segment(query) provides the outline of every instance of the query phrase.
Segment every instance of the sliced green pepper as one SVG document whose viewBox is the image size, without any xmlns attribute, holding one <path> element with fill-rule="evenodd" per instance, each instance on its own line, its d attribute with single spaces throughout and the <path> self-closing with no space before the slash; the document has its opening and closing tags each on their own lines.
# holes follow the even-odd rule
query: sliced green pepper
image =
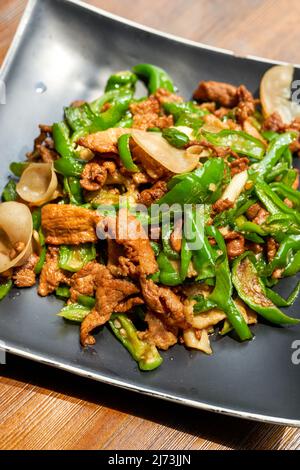
<svg viewBox="0 0 300 470">
<path fill-rule="evenodd" d="M 109 322 L 110 327 L 117 338 L 129 352 L 137 363 L 141 370 L 148 371 L 155 369 L 160 366 L 163 360 L 155 346 L 139 339 L 136 328 L 130 319 L 125 314 L 113 314 Z"/>
<path fill-rule="evenodd" d="M 14 201 L 18 198 L 18 194 L 16 190 L 16 182 L 13 180 L 9 180 L 4 189 L 2 194 L 2 198 L 4 202 Z"/>
<path fill-rule="evenodd" d="M 94 307 L 96 303 L 96 301 L 94 297 L 92 297 L 84 295 L 79 295 L 77 301 L 78 299 L 78 303 L 79 303 L 85 307 L 91 309 L 91 311 Z"/>
<path fill-rule="evenodd" d="M 236 305 L 232 299 L 232 284 L 228 260 L 226 252 L 226 246 L 223 238 L 219 231 L 213 227 L 211 227 L 219 247 L 223 253 L 223 260 L 216 264 L 215 271 L 216 269 L 216 280 L 215 287 L 212 293 L 209 295 L 208 300 L 216 304 L 221 310 L 225 312 L 229 321 L 241 340 L 248 340 L 252 338 L 251 332 L 245 320 Z"/>
<path fill-rule="evenodd" d="M 108 80 L 105 88 L 105 92 L 108 92 L 112 90 L 117 90 L 125 86 L 126 86 L 130 88 L 134 88 L 136 84 L 137 80 L 137 76 L 133 73 L 130 71 L 121 71 L 119 72 L 114 74 L 110 76 Z"/>
<path fill-rule="evenodd" d="M 64 286 L 57 287 L 55 292 L 57 296 L 61 298 L 68 299 L 70 296 L 70 289 L 68 287 Z"/>
<path fill-rule="evenodd" d="M 0 285 L 0 301 L 4 299 L 7 296 L 11 289 L 13 285 L 13 283 L 11 279 L 8 280 Z"/>
<path fill-rule="evenodd" d="M 297 298 L 300 291 L 300 281 L 299 281 L 287 299 L 285 299 L 279 294 L 275 291 L 271 290 L 271 289 L 266 287 L 266 294 L 269 299 L 278 307 L 287 307 L 293 305 L 293 304 Z"/>
<path fill-rule="evenodd" d="M 182 148 L 188 144 L 189 142 L 189 137 L 183 132 L 182 132 L 175 128 L 166 128 L 162 130 L 162 136 L 167 140 L 169 144 L 176 148 Z"/>
<path fill-rule="evenodd" d="M 43 246 L 40 254 L 39 259 L 34 269 L 35 274 L 40 274 L 40 272 L 41 272 L 46 259 L 46 256 L 47 250 L 46 246 Z"/>
<path fill-rule="evenodd" d="M 242 131 L 230 130 L 225 129 L 217 133 L 212 133 L 202 130 L 202 134 L 208 141 L 214 145 L 222 147 L 229 147 L 235 152 L 245 155 L 249 156 L 256 159 L 261 160 L 265 152 L 265 146 L 261 141 Z"/>
<path fill-rule="evenodd" d="M 139 170 L 138 166 L 134 163 L 132 157 L 129 144 L 130 140 L 130 134 L 124 134 L 119 137 L 118 142 L 118 147 L 120 158 L 124 166 L 128 171 L 133 172 L 138 172 Z"/>
<path fill-rule="evenodd" d="M 28 167 L 29 163 L 27 162 L 12 162 L 9 167 L 11 172 L 17 177 L 20 177 L 25 169 Z"/>
<path fill-rule="evenodd" d="M 159 205 L 166 204 L 170 205 L 177 203 L 183 205 L 183 204 L 202 203 L 213 203 L 219 198 L 223 180 L 225 164 L 223 159 L 215 158 L 216 159 L 211 159 L 204 163 L 204 165 L 193 172 L 173 177 L 168 186 L 171 190 L 163 196 L 158 202 Z"/>
<path fill-rule="evenodd" d="M 68 271 L 75 272 L 79 271 L 84 265 L 96 258 L 96 249 L 94 244 L 90 243 L 87 243 L 82 245 L 77 246 L 65 245 L 61 245 L 59 251 L 59 266 L 60 268 Z"/>
<path fill-rule="evenodd" d="M 246 252 L 234 261 L 232 272 L 232 280 L 240 298 L 252 309 L 269 321 L 275 324 L 298 324 L 300 320 L 288 316 L 282 313 L 271 300 L 267 297 L 265 287 L 259 276 L 254 264 L 251 260 L 251 255 L 247 252 Z"/>
<path fill-rule="evenodd" d="M 81 323 L 84 319 L 90 312 L 90 309 L 83 306 L 83 305 L 77 303 L 73 303 L 64 307 L 57 315 L 67 320 Z"/>
<path fill-rule="evenodd" d="M 65 177 L 64 180 L 64 189 L 68 195 L 70 203 L 71 204 L 78 205 L 82 205 L 83 201 L 83 196 L 79 178 L 73 177 Z"/>
<path fill-rule="evenodd" d="M 163 88 L 171 92 L 175 90 L 173 82 L 170 76 L 161 68 L 151 64 L 139 64 L 132 68 L 133 72 L 140 78 L 145 79 L 150 94 L 155 93 L 159 88 Z"/>
</svg>

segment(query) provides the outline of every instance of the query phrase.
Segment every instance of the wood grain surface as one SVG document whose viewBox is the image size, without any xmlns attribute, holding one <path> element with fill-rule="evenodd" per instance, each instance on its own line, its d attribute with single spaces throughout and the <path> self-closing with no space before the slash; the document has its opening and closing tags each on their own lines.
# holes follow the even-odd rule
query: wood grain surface
<svg viewBox="0 0 300 470">
<path fill-rule="evenodd" d="M 6 366 L 0 366 L 0 449 L 108 449 L 112 450 L 135 449 L 300 449 L 300 430 L 286 427 L 256 423 L 195 410 L 131 393 L 75 376 L 15 357 L 8 356 Z M 141 23 L 198 41 L 233 50 L 240 55 L 249 54 L 300 63 L 299 51 L 300 37 L 300 2 L 295 0 L 184 0 L 94 0 L 87 2 Z M 0 64 L 3 59 L 12 39 L 26 4 L 26 0 L 0 0 Z"/>
</svg>

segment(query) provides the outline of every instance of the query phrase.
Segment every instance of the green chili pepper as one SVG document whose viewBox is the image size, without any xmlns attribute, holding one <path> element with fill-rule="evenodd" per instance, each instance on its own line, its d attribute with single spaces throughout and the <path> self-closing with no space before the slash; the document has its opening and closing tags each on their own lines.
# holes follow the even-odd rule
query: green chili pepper
<svg viewBox="0 0 300 470">
<path fill-rule="evenodd" d="M 296 169 L 289 169 L 285 174 L 282 179 L 281 182 L 285 184 L 286 186 L 291 187 L 294 183 L 298 175 L 298 173 Z"/>
<path fill-rule="evenodd" d="M 13 285 L 13 283 L 11 279 L 8 280 L 0 285 L 0 301 L 4 299 L 7 296 L 11 289 Z"/>
<path fill-rule="evenodd" d="M 139 64 L 132 68 L 133 72 L 140 78 L 144 79 L 146 81 L 149 92 L 151 94 L 155 93 L 159 88 L 163 88 L 171 92 L 175 90 L 173 82 L 170 76 L 161 68 L 154 65 L 148 64 Z"/>
<path fill-rule="evenodd" d="M 197 303 L 193 305 L 193 311 L 196 315 L 217 307 L 217 304 L 214 302 L 206 298 L 202 295 L 199 294 L 192 297 L 193 300 L 196 300 Z"/>
<path fill-rule="evenodd" d="M 117 73 L 110 76 L 108 80 L 105 88 L 105 92 L 108 92 L 112 90 L 117 90 L 125 86 L 132 88 L 134 88 L 136 84 L 137 80 L 137 76 L 133 73 L 129 71 L 121 71 Z"/>
<path fill-rule="evenodd" d="M 45 245 L 45 239 L 42 229 L 41 225 L 38 231 L 40 245 L 43 246 Z"/>
<path fill-rule="evenodd" d="M 190 250 L 192 250 L 192 255 L 193 264 L 198 274 L 196 279 L 199 280 L 212 277 L 215 275 L 215 268 L 216 254 L 210 244 L 207 237 L 204 232 L 205 217 L 205 213 L 196 212 L 195 209 L 190 210 L 186 207 L 185 214 L 185 234 Z M 188 227 L 191 231 L 190 235 L 188 232 Z M 194 245 L 195 249 L 190 248 Z"/>
<path fill-rule="evenodd" d="M 285 299 L 279 294 L 275 291 L 272 290 L 268 288 L 265 289 L 267 297 L 278 307 L 287 307 L 293 305 L 293 304 L 297 298 L 300 291 L 300 281 L 299 281 L 287 299 Z"/>
<path fill-rule="evenodd" d="M 157 261 L 160 272 L 160 282 L 163 284 L 170 286 L 175 286 L 181 284 L 182 282 L 179 274 L 170 261 L 163 251 L 158 255 Z"/>
<path fill-rule="evenodd" d="M 287 266 L 293 256 L 293 252 L 298 252 L 300 249 L 300 235 L 287 235 L 283 240 L 280 245 L 278 250 L 273 260 L 269 264 L 267 268 L 266 274 L 271 275 L 273 271 L 277 268 L 283 267 Z"/>
<path fill-rule="evenodd" d="M 118 142 L 118 147 L 120 158 L 125 168 L 129 171 L 134 172 L 138 172 L 139 170 L 138 166 L 134 163 L 132 157 L 129 144 L 130 140 L 130 134 L 124 134 L 119 137 Z"/>
<path fill-rule="evenodd" d="M 74 156 L 74 148 L 71 142 L 70 137 L 70 131 L 66 123 L 63 121 L 58 123 L 54 123 L 52 127 L 52 131 L 54 142 L 55 148 L 62 158 L 67 159 L 72 159 Z"/>
<path fill-rule="evenodd" d="M 229 147 L 235 152 L 260 160 L 263 156 L 265 152 L 265 146 L 261 141 L 242 131 L 230 130 L 225 129 L 217 133 L 212 133 L 202 130 L 202 133 L 205 138 L 214 145 L 222 147 Z"/>
<path fill-rule="evenodd" d="M 210 113 L 207 109 L 201 108 L 194 102 L 190 101 L 191 102 L 167 102 L 163 103 L 163 107 L 167 114 L 172 114 L 177 125 L 178 118 L 179 120 L 183 115 L 187 116 L 188 115 L 195 117 L 200 118 Z"/>
<path fill-rule="evenodd" d="M 84 265 L 96 258 L 96 249 L 94 244 L 87 243 L 78 246 L 66 245 L 61 245 L 59 251 L 59 266 L 60 268 L 68 271 L 75 272 L 79 271 Z"/>
<path fill-rule="evenodd" d="M 155 257 L 158 257 L 159 253 L 160 253 L 161 249 L 159 244 L 153 241 L 150 242 L 152 250 L 154 251 Z"/>
<path fill-rule="evenodd" d="M 77 301 L 78 299 L 78 303 L 79 303 L 85 307 L 90 309 L 91 310 L 93 309 L 96 303 L 96 301 L 94 297 L 92 297 L 84 295 L 79 295 Z"/>
<path fill-rule="evenodd" d="M 290 219 L 297 224 L 300 224 L 300 214 L 296 211 L 288 207 L 272 189 L 269 185 L 262 180 L 263 179 L 258 178 L 255 185 L 255 191 L 258 197 L 263 204 L 266 208 L 272 215 L 281 214 L 283 213 L 288 215 Z"/>
<path fill-rule="evenodd" d="M 36 208 L 32 213 L 33 229 L 37 231 L 40 229 L 41 223 L 41 208 Z"/>
<path fill-rule="evenodd" d="M 125 314 L 113 314 L 109 322 L 110 327 L 117 338 L 121 343 L 129 352 L 138 365 L 141 370 L 148 371 L 155 369 L 160 366 L 163 361 L 155 346 L 139 339 L 136 328 L 130 319 Z"/>
<path fill-rule="evenodd" d="M 64 307 L 63 309 L 56 315 L 62 317 L 67 320 L 81 323 L 88 314 L 89 314 L 90 310 L 82 305 L 77 303 L 73 303 Z"/>
<path fill-rule="evenodd" d="M 27 162 L 12 162 L 9 167 L 11 172 L 17 177 L 20 177 L 25 169 L 28 167 L 29 163 Z"/>
<path fill-rule="evenodd" d="M 280 182 L 275 182 L 270 185 L 271 188 L 280 196 L 284 198 L 288 198 L 293 204 L 293 208 L 295 208 L 299 210 L 300 206 L 300 192 L 295 190 L 290 187 L 286 186 L 284 183 Z"/>
<path fill-rule="evenodd" d="M 180 277 L 182 281 L 182 282 L 186 279 L 191 261 L 192 259 L 192 252 L 189 248 L 188 242 L 187 241 L 184 235 L 183 235 L 182 239 L 181 248 L 181 256 L 180 273 Z"/>
<path fill-rule="evenodd" d="M 69 126 L 73 131 L 77 131 L 83 128 L 89 127 L 94 120 L 96 116 L 90 107 L 88 103 L 84 103 L 84 104 L 78 107 L 72 107 L 72 106 L 65 108 L 65 117 Z"/>
<path fill-rule="evenodd" d="M 82 189 L 81 187 L 79 178 L 71 177 L 65 177 L 64 180 L 64 189 L 68 195 L 69 197 L 70 204 L 78 205 L 82 205 L 83 201 Z"/>
<path fill-rule="evenodd" d="M 232 280 L 240 298 L 252 309 L 269 321 L 276 324 L 298 324 L 300 320 L 288 316 L 282 313 L 266 295 L 265 287 L 258 274 L 254 264 L 251 260 L 249 252 L 246 252 L 234 261 L 232 271 Z"/>
<path fill-rule="evenodd" d="M 238 217 L 237 217 L 235 221 L 238 231 L 243 232 L 248 232 L 255 233 L 262 236 L 266 236 L 268 233 L 259 225 L 255 223 L 249 221 L 242 215 Z"/>
<path fill-rule="evenodd" d="M 249 173 L 250 178 L 255 180 L 258 177 L 263 178 L 270 173 L 279 160 L 282 156 L 295 137 L 295 133 L 289 132 L 287 133 L 281 134 L 274 138 L 269 144 L 267 152 L 265 156 L 258 164 L 254 165 L 250 168 Z"/>
<path fill-rule="evenodd" d="M 288 264 L 286 268 L 283 273 L 284 278 L 285 277 L 292 276 L 296 274 L 300 271 L 300 252 L 299 250 Z"/>
<path fill-rule="evenodd" d="M 232 284 L 228 260 L 226 252 L 226 246 L 223 238 L 219 231 L 212 226 L 211 229 L 215 239 L 219 247 L 223 253 L 223 259 L 218 263 L 217 263 L 215 268 L 216 272 L 216 281 L 214 291 L 209 295 L 208 299 L 217 305 L 221 310 L 225 312 L 229 321 L 241 340 L 247 340 L 252 338 L 251 332 L 245 320 L 232 299 Z"/>
<path fill-rule="evenodd" d="M 13 180 L 9 180 L 5 187 L 3 191 L 2 196 L 3 201 L 7 202 L 16 200 L 18 196 L 18 194 L 16 190 L 16 182 Z"/>
<path fill-rule="evenodd" d="M 243 192 L 236 203 L 235 207 L 227 210 L 218 214 L 214 218 L 214 225 L 217 227 L 226 226 L 227 224 L 234 225 L 237 218 L 242 215 L 255 203 L 255 199 L 249 199 Z"/>
<path fill-rule="evenodd" d="M 80 176 L 83 170 L 85 163 L 77 159 L 73 158 L 60 158 L 54 162 L 54 166 L 56 171 L 66 177 L 76 177 Z"/>
<path fill-rule="evenodd" d="M 70 296 L 70 290 L 69 288 L 65 286 L 57 287 L 55 292 L 57 296 L 63 298 L 68 299 Z"/>
<path fill-rule="evenodd" d="M 47 250 L 46 246 L 43 246 L 43 247 L 40 254 L 39 259 L 34 269 L 35 274 L 40 274 L 40 272 L 41 272 L 46 259 L 46 256 Z"/>
<path fill-rule="evenodd" d="M 262 137 L 270 142 L 272 140 L 280 135 L 280 134 L 277 133 L 277 132 L 269 130 L 268 130 L 261 132 Z"/>
<path fill-rule="evenodd" d="M 189 138 L 186 134 L 182 132 L 175 128 L 166 128 L 162 130 L 162 135 L 168 142 L 172 146 L 177 148 L 181 148 L 188 144 L 190 139 Z"/>
<path fill-rule="evenodd" d="M 122 118 L 122 119 L 115 124 L 114 127 L 119 128 L 131 128 L 133 124 L 133 119 L 132 115 L 128 110 Z"/>
<path fill-rule="evenodd" d="M 158 202 L 159 205 L 166 204 L 171 205 L 175 203 L 181 204 L 204 203 L 213 203 L 219 198 L 223 180 L 225 164 L 223 159 L 215 158 L 216 159 L 211 159 L 204 163 L 204 165 L 193 172 L 173 177 L 169 184 L 170 191 L 163 196 Z"/>
<path fill-rule="evenodd" d="M 265 176 L 265 181 L 269 183 L 270 182 L 274 181 L 278 176 L 282 176 L 288 169 L 288 164 L 285 162 L 278 162 L 277 164 L 270 173 Z"/>
</svg>

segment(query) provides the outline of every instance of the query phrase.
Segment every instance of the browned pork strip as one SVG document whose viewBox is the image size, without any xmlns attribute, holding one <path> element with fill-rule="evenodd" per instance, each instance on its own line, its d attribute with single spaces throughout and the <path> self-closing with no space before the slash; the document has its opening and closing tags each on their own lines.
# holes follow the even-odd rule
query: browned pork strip
<svg viewBox="0 0 300 470">
<path fill-rule="evenodd" d="M 36 281 L 36 275 L 34 271 L 34 269 L 39 259 L 39 258 L 36 254 L 32 254 L 28 259 L 24 265 L 16 268 L 15 269 L 13 274 L 14 284 L 19 287 L 29 287 L 34 285 Z"/>
<path fill-rule="evenodd" d="M 106 323 L 110 319 L 112 312 L 124 312 L 131 308 L 135 305 L 144 303 L 142 302 L 144 301 L 135 295 L 139 293 L 139 289 L 132 283 L 126 280 L 114 279 L 109 270 L 103 265 L 99 265 L 101 269 L 99 271 L 97 278 L 96 303 L 95 307 L 87 316 L 83 321 L 81 325 L 81 330 L 80 334 L 81 342 L 83 346 L 95 344 L 95 338 L 90 333 L 96 328 Z M 136 297 L 130 297 L 134 295 Z"/>
<path fill-rule="evenodd" d="M 167 183 L 164 181 L 157 181 L 152 187 L 141 192 L 139 198 L 139 203 L 144 205 L 148 207 L 152 204 L 154 203 L 162 197 L 168 190 Z"/>
<path fill-rule="evenodd" d="M 209 101 L 213 101 L 225 107 L 230 108 L 234 107 L 238 104 L 237 93 L 237 87 L 227 83 L 212 81 L 201 81 L 198 86 L 193 96 L 196 100 L 203 102 Z"/>
<path fill-rule="evenodd" d="M 66 244 L 78 245 L 78 244 L 97 241 L 96 226 L 101 217 L 95 212 L 77 206 L 64 204 L 48 204 L 43 207 L 41 212 L 43 233 L 44 233 L 47 244 L 57 245 Z"/>
<path fill-rule="evenodd" d="M 82 295 L 93 296 L 95 291 L 97 287 L 97 283 L 101 278 L 101 274 L 103 271 L 102 265 L 101 265 L 95 261 L 91 261 L 86 264 L 81 270 L 73 274 L 70 280 L 70 286 L 71 284 L 70 293 L 70 300 L 76 303 L 78 295 Z M 97 278 L 100 273 L 100 279 Z"/>
<path fill-rule="evenodd" d="M 60 269 L 58 265 L 59 255 L 59 249 L 56 247 L 48 247 L 48 251 L 46 256 L 46 260 L 41 272 L 39 285 L 38 292 L 41 296 L 46 296 L 55 291 L 55 289 L 61 284 L 59 283 L 69 284 L 70 280 L 66 273 Z"/>
<path fill-rule="evenodd" d="M 144 299 L 149 309 L 158 314 L 163 322 L 165 324 L 169 327 L 175 327 L 186 328 L 188 325 L 184 313 L 184 307 L 179 298 L 170 288 L 157 286 L 152 280 L 141 277 L 141 287 Z"/>
<path fill-rule="evenodd" d="M 147 312 L 145 319 L 148 325 L 148 330 L 138 333 L 140 339 L 145 340 L 150 343 L 155 345 L 160 349 L 166 350 L 170 347 L 177 343 L 177 335 L 178 333 L 177 328 L 173 328 L 173 331 L 168 330 L 161 320 L 155 314 L 151 312 Z"/>
<path fill-rule="evenodd" d="M 153 94 L 149 98 L 143 101 L 131 104 L 130 109 L 133 115 L 133 127 L 142 130 L 147 130 L 148 128 L 157 127 L 162 128 L 169 127 L 173 125 L 173 119 L 172 115 L 167 116 L 165 115 L 160 115 L 160 101 L 162 97 L 160 94 L 158 100 Z"/>
</svg>

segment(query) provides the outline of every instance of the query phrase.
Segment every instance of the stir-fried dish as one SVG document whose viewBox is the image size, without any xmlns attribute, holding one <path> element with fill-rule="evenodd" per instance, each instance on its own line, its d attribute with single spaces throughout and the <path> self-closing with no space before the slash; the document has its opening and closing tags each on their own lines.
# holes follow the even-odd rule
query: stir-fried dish
<svg viewBox="0 0 300 470">
<path fill-rule="evenodd" d="M 298 282 L 286 300 L 271 288 L 282 278 L 295 275 L 300 269 L 300 200 L 298 171 L 293 166 L 293 159 L 300 151 L 300 106 L 289 99 L 293 70 L 292 66 L 274 66 L 261 78 L 260 99 L 255 99 L 247 87 L 212 81 L 200 81 L 191 101 L 186 101 L 177 93 L 171 78 L 164 70 L 149 64 L 139 64 L 130 71 L 116 73 L 109 78 L 103 96 L 92 102 L 76 101 L 64 109 L 64 119 L 52 125 L 40 125 L 40 133 L 25 161 L 11 163 L 12 174 L 3 192 L 0 207 L 0 299 L 4 298 L 13 286 L 18 288 L 38 285 L 38 295 L 43 296 L 54 294 L 66 303 L 58 314 L 64 321 L 79 322 L 81 346 L 87 347 L 101 340 L 101 326 L 106 325 L 133 357 L 141 370 L 153 370 L 161 364 L 162 358 L 158 350 L 166 350 L 177 343 L 211 354 L 210 334 L 231 334 L 242 342 L 253 337 L 250 327 L 261 318 L 277 325 L 297 325 L 300 320 L 290 317 L 280 309 L 291 305 L 297 297 L 300 287 Z M 147 96 L 137 99 L 135 90 L 138 80 L 144 81 L 148 90 Z"/>
</svg>

